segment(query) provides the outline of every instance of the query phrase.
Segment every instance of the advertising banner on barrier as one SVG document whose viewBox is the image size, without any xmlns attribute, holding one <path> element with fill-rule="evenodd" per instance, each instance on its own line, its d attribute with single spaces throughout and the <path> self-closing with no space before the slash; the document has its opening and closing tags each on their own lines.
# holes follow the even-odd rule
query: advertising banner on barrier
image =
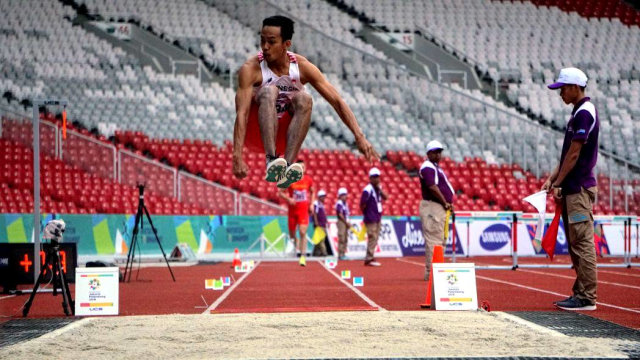
<svg viewBox="0 0 640 360">
<path fill-rule="evenodd" d="M 470 229 L 469 234 L 470 238 L 469 245 L 469 253 L 472 255 L 510 255 L 512 251 L 511 246 L 511 222 L 498 220 L 490 221 L 481 220 L 469 223 Z"/>
<path fill-rule="evenodd" d="M 404 256 L 398 242 L 398 237 L 396 233 L 391 219 L 382 218 L 381 226 L 381 230 L 374 256 L 379 257 L 399 257 Z M 367 246 L 367 236 L 365 235 L 363 241 L 359 241 L 358 237 L 352 232 L 348 232 L 347 252 L 346 255 L 353 259 L 365 258 Z M 329 238 L 334 245 L 334 248 L 338 249 L 338 241 L 337 220 L 331 217 L 328 221 L 328 234 Z M 357 233 L 362 229 L 363 223 L 361 218 L 353 217 L 350 220 Z"/>
<path fill-rule="evenodd" d="M 259 253 L 261 248 L 256 242 L 264 238 L 265 248 L 277 252 L 284 252 L 288 240 L 287 227 L 287 218 L 283 216 L 167 216 L 153 215 L 152 219 L 162 246 L 168 252 L 179 243 L 186 243 L 198 256 L 231 257 L 236 247 L 242 252 Z M 67 223 L 63 241 L 76 243 L 78 256 L 122 256 L 127 254 L 135 219 L 133 215 L 117 214 L 64 214 L 56 216 Z M 456 254 L 474 256 L 493 255 L 508 256 L 512 253 L 511 234 L 511 220 L 503 217 L 459 216 L 455 224 Z M 417 217 L 384 217 L 376 256 L 383 257 L 424 256 L 424 241 L 421 230 L 421 223 Z M 594 241 L 601 255 L 622 255 L 624 251 L 622 216 L 596 217 Z M 0 243 L 32 243 L 33 216 L 29 214 L 0 214 Z M 538 241 L 534 240 L 536 221 L 534 217 L 520 219 L 518 225 L 518 255 L 525 256 L 544 254 Z M 160 251 L 150 226 L 144 218 L 144 225 L 140 231 L 138 244 L 143 255 L 159 255 Z M 355 234 L 349 232 L 348 255 L 354 258 L 363 258 L 366 251 L 366 235 L 361 243 Z M 561 225 L 557 237 L 556 254 L 568 254 L 568 245 Z M 337 250 L 337 235 L 336 218 L 329 217 L 328 235 Z M 631 255 L 638 254 L 636 226 L 634 220 L 631 245 Z M 452 250 L 453 231 L 450 230 L 445 252 L 450 255 Z M 355 217 L 350 220 L 358 233 L 363 222 L 360 217 Z M 42 218 L 41 229 L 53 217 L 45 214 Z M 312 236 L 314 228 L 310 225 L 308 236 Z M 545 228 L 549 226 L 550 218 L 545 222 Z"/>
</svg>

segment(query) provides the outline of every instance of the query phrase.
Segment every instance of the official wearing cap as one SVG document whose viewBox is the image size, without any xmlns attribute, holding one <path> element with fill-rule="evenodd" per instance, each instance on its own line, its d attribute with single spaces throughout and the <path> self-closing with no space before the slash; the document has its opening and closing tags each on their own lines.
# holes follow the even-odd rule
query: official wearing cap
<svg viewBox="0 0 640 360">
<path fill-rule="evenodd" d="M 427 158 L 423 163 L 420 168 L 419 174 L 421 186 L 422 199 L 419 206 L 419 211 L 422 227 L 422 231 L 425 243 L 425 272 L 424 281 L 429 280 L 433 250 L 436 245 L 445 246 L 446 240 L 444 237 L 444 232 L 446 217 L 446 211 L 452 209 L 454 191 L 445 174 L 442 169 L 438 165 L 441 159 L 444 146 L 438 140 L 433 140 L 428 143 L 426 148 Z"/>
<path fill-rule="evenodd" d="M 370 266 L 381 266 L 381 264 L 374 259 L 374 253 L 377 245 L 381 227 L 381 218 L 383 209 L 382 202 L 387 199 L 386 194 L 382 191 L 380 183 L 380 177 L 381 173 L 378 168 L 374 167 L 369 170 L 369 176 L 370 182 L 363 190 L 360 202 L 360 207 L 363 214 L 363 221 L 366 227 L 368 240 L 367 246 L 367 250 L 365 258 L 365 265 Z"/>
<path fill-rule="evenodd" d="M 346 188 L 342 187 L 338 189 L 338 200 L 335 207 L 336 211 L 337 220 L 338 236 L 338 252 L 339 260 L 346 260 L 346 253 L 348 238 L 348 231 L 351 227 L 349 219 L 349 209 L 347 201 L 348 192 Z"/>
<path fill-rule="evenodd" d="M 551 90 L 560 89 L 560 96 L 565 103 L 574 105 L 567 124 L 559 163 L 541 189 L 552 192 L 557 205 L 563 207 L 563 221 L 571 259 L 577 276 L 573 286 L 573 293 L 568 299 L 554 303 L 557 307 L 568 310 L 596 310 L 597 275 L 596 258 L 594 243 L 594 228 L 592 208 L 597 189 L 593 170 L 597 162 L 598 148 L 599 124 L 598 114 L 594 105 L 585 94 L 588 77 L 578 68 L 564 68 L 560 72 L 557 82 L 547 86 Z"/>
</svg>

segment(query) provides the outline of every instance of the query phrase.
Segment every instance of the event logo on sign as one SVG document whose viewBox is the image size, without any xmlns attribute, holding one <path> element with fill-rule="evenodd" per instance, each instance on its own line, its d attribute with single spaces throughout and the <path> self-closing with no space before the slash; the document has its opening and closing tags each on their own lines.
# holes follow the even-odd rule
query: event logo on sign
<svg viewBox="0 0 640 360">
<path fill-rule="evenodd" d="M 510 227 L 504 224 L 493 224 L 485 229 L 480 237 L 480 244 L 483 249 L 490 251 L 494 251 L 500 249 L 509 243 L 511 236 L 511 231 Z"/>
</svg>

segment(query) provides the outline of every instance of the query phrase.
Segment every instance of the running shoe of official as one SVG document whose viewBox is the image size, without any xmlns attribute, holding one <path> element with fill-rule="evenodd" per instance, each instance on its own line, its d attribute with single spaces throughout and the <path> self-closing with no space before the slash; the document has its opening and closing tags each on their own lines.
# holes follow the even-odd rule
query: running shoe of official
<svg viewBox="0 0 640 360">
<path fill-rule="evenodd" d="M 555 305 L 560 302 L 565 302 L 570 300 L 574 298 L 574 296 L 572 295 L 567 298 L 562 300 L 556 301 L 553 302 L 553 305 Z"/>
<path fill-rule="evenodd" d="M 303 254 L 300 258 L 299 263 L 300 266 L 306 267 L 306 259 L 304 255 Z"/>
<path fill-rule="evenodd" d="M 557 307 L 564 310 L 575 311 L 591 311 L 596 310 L 596 305 L 591 303 L 589 300 L 572 297 L 572 298 L 562 301 L 557 302 L 555 305 Z"/>
<path fill-rule="evenodd" d="M 278 182 L 284 175 L 287 168 L 287 163 L 285 159 L 281 158 L 272 158 L 267 161 L 266 168 L 266 175 L 265 180 L 268 182 Z"/>
<path fill-rule="evenodd" d="M 287 167 L 285 172 L 281 179 L 277 182 L 277 187 L 283 189 L 288 188 L 292 184 L 301 180 L 303 176 L 303 168 L 301 164 L 297 163 L 293 163 Z"/>
</svg>

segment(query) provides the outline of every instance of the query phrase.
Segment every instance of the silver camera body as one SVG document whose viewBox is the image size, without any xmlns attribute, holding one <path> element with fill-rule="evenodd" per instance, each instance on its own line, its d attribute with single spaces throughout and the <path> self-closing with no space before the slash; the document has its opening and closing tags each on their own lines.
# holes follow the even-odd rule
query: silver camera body
<svg viewBox="0 0 640 360">
<path fill-rule="evenodd" d="M 47 223 L 43 231 L 43 239 L 50 240 L 50 241 L 61 242 L 63 234 L 65 230 L 66 226 L 65 222 L 61 219 L 52 220 Z"/>
</svg>

